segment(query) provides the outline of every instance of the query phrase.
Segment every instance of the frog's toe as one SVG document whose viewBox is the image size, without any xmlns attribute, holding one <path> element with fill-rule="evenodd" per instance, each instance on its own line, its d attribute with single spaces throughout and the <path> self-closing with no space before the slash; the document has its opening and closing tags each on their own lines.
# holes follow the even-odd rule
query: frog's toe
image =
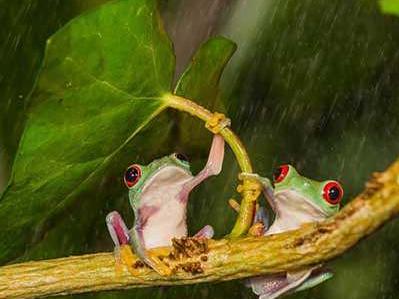
<svg viewBox="0 0 399 299">
<path fill-rule="evenodd" d="M 214 235 L 214 230 L 212 226 L 210 225 L 206 225 L 199 231 L 193 236 L 196 238 L 202 238 L 211 239 Z"/>
<path fill-rule="evenodd" d="M 161 261 L 159 257 L 155 255 L 150 252 L 147 252 L 145 260 L 146 264 L 147 264 L 155 271 L 162 276 L 170 276 L 172 273 L 173 272 L 171 268 Z"/>
<path fill-rule="evenodd" d="M 116 247 L 114 253 L 116 257 L 117 265 L 119 260 L 120 261 L 126 266 L 128 270 L 132 275 L 136 276 L 138 275 L 137 266 L 137 259 L 133 253 L 130 246 L 128 245 L 123 245 L 118 248 L 119 247 Z"/>
<path fill-rule="evenodd" d="M 228 203 L 232 209 L 236 211 L 238 214 L 240 210 L 240 205 L 235 199 L 231 198 L 232 199 L 229 199 Z"/>
<path fill-rule="evenodd" d="M 260 222 L 255 222 L 250 228 L 248 234 L 252 236 L 257 237 L 263 236 L 265 230 L 265 226 L 264 224 Z"/>
</svg>

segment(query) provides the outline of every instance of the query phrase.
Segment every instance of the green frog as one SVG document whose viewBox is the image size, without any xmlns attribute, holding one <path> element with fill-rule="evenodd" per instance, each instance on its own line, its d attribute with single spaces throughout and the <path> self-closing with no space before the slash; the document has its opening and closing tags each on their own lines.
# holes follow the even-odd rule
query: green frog
<svg viewBox="0 0 399 299">
<path fill-rule="evenodd" d="M 172 238 L 179 238 L 187 236 L 186 212 L 189 193 L 199 184 L 210 176 L 219 174 L 221 170 L 224 156 L 224 140 L 219 134 L 214 136 L 206 165 L 197 175 L 193 176 L 190 170 L 190 165 L 187 158 L 183 154 L 175 153 L 153 161 L 146 166 L 135 164 L 128 167 L 124 176 L 124 181 L 129 191 L 129 201 L 135 216 L 133 228 L 129 231 L 119 212 L 113 211 L 107 215 L 106 222 L 109 232 L 114 243 L 116 256 L 123 255 L 122 259 L 126 262 L 132 254 L 130 250 L 131 246 L 141 260 L 160 274 L 166 276 L 171 274 L 171 269 L 163 263 L 156 255 L 151 253 L 148 249 L 170 246 Z M 200 238 L 213 238 L 213 228 L 207 225 L 194 236 Z"/>
<path fill-rule="evenodd" d="M 322 221 L 338 212 L 340 207 L 340 202 L 343 196 L 343 190 L 341 186 L 337 181 L 329 180 L 320 182 L 301 176 L 292 165 L 282 165 L 273 173 L 274 183 L 274 189 L 268 179 L 255 175 L 258 180 L 262 183 L 264 194 L 275 214 L 275 218 L 271 226 L 268 229 L 265 224 L 260 234 L 265 235 L 277 234 L 292 230 L 298 229 L 301 225 L 305 223 Z M 273 299 L 283 295 L 307 289 L 317 285 L 332 277 L 332 272 L 318 265 L 301 271 L 265 276 L 261 276 L 249 279 L 248 284 L 260 299 Z M 267 218 L 257 216 L 256 220 L 267 224 Z M 250 174 L 246 176 L 255 177 Z"/>
</svg>

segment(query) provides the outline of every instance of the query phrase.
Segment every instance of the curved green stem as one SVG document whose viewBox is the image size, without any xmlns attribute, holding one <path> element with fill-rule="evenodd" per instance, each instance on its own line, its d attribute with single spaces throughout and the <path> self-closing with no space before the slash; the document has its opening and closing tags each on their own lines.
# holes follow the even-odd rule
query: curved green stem
<svg viewBox="0 0 399 299">
<path fill-rule="evenodd" d="M 242 193 L 242 199 L 239 213 L 235 224 L 229 236 L 232 237 L 238 237 L 244 235 L 247 231 L 252 223 L 253 215 L 257 197 L 251 191 L 245 190 Z M 166 94 L 163 98 L 167 107 L 173 108 L 178 110 L 187 112 L 192 115 L 199 118 L 205 122 L 209 122 L 213 116 L 212 112 L 190 100 L 182 97 L 170 94 Z M 246 150 L 238 136 L 229 128 L 225 127 L 219 133 L 230 146 L 238 162 L 241 172 L 252 173 L 253 171 L 249 156 L 248 155 Z M 244 180 L 244 186 L 246 183 Z"/>
</svg>

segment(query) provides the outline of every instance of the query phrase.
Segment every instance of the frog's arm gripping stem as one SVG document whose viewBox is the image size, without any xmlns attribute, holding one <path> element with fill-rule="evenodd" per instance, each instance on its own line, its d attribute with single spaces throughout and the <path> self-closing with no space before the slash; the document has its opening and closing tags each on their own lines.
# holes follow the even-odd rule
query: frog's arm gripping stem
<svg viewBox="0 0 399 299">
<path fill-rule="evenodd" d="M 256 181 L 260 183 L 262 187 L 262 191 L 265 197 L 273 210 L 275 211 L 275 207 L 274 198 L 273 200 L 274 194 L 273 196 L 274 189 L 269 179 L 265 177 L 262 177 L 257 174 L 251 173 L 244 173 L 244 172 L 239 174 L 239 179 L 242 180 L 252 180 Z"/>
<path fill-rule="evenodd" d="M 223 138 L 219 135 L 214 135 L 210 151 L 206 165 L 200 172 L 183 186 L 181 198 L 187 202 L 189 192 L 199 184 L 210 176 L 219 174 L 222 168 L 223 161 L 224 157 L 224 146 L 225 142 Z"/>
<path fill-rule="evenodd" d="M 238 162 L 241 171 L 251 173 L 252 169 L 251 162 L 244 146 L 234 132 L 229 128 L 230 120 L 220 113 L 213 113 L 192 101 L 183 97 L 171 94 L 165 94 L 163 98 L 167 107 L 173 108 L 182 111 L 184 111 L 206 122 L 205 127 L 214 134 L 217 134 L 222 136 L 230 146 Z M 249 228 L 252 222 L 254 208 L 257 198 L 261 192 L 260 184 L 255 181 L 248 182 L 248 180 L 243 182 L 243 187 L 241 190 L 242 200 L 240 206 L 240 211 L 233 228 L 228 236 L 234 238 L 243 235 Z"/>
<path fill-rule="evenodd" d="M 244 181 L 244 183 L 238 187 L 238 192 L 242 192 L 248 190 L 254 193 L 260 192 L 259 189 L 260 189 L 259 184 L 260 184 L 264 195 L 273 209 L 274 209 L 273 188 L 268 178 L 265 178 L 253 173 L 240 173 L 239 180 Z M 253 217 L 252 225 L 248 231 L 249 235 L 256 236 L 262 236 L 266 231 L 269 225 L 269 220 L 265 212 L 265 209 L 257 204 L 256 207 L 256 211 Z M 230 199 L 229 204 L 236 212 L 240 212 L 240 205 L 235 199 Z"/>
</svg>

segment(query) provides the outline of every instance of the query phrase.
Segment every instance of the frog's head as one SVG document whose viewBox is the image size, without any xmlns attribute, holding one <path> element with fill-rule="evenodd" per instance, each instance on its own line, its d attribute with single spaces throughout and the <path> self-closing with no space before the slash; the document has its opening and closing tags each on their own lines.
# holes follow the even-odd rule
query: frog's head
<svg viewBox="0 0 399 299">
<path fill-rule="evenodd" d="M 172 154 L 153 161 L 147 165 L 134 164 L 128 167 L 125 173 L 124 178 L 125 184 L 129 190 L 129 196 L 130 204 L 135 211 L 142 200 L 149 200 L 153 199 L 154 195 L 161 194 L 163 191 L 162 197 L 166 199 L 170 194 L 172 197 L 174 192 L 168 192 L 171 190 L 176 189 L 177 185 L 180 185 L 192 177 L 190 169 L 190 165 L 186 156 L 179 153 L 174 153 Z M 155 196 L 157 199 L 160 196 Z"/>
<path fill-rule="evenodd" d="M 320 182 L 309 179 L 300 175 L 292 165 L 281 165 L 273 174 L 275 187 L 274 196 L 275 203 L 279 206 L 279 210 L 283 209 L 291 211 L 297 215 L 301 214 L 302 215 L 309 220 L 315 220 L 328 217 L 338 212 L 340 204 L 343 194 L 343 190 L 341 186 L 337 181 L 329 180 Z"/>
</svg>

